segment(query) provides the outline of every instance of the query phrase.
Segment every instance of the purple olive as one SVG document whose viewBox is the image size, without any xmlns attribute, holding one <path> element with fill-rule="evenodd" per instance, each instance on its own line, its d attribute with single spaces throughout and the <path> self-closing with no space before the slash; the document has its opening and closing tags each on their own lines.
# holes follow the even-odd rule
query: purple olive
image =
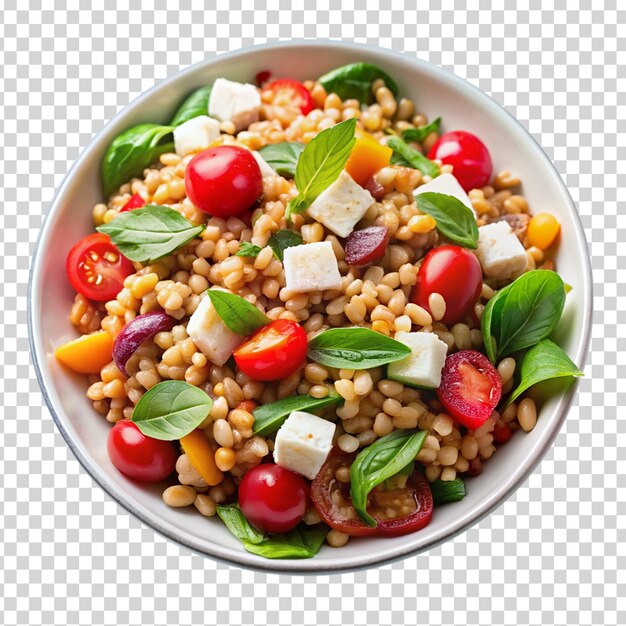
<svg viewBox="0 0 626 626">
<path fill-rule="evenodd" d="M 345 261 L 350 265 L 355 265 L 360 266 L 365 265 L 384 256 L 389 240 L 389 236 L 387 228 L 383 226 L 372 226 L 364 229 L 355 231 L 350 234 L 347 239 L 345 249 Z"/>
</svg>

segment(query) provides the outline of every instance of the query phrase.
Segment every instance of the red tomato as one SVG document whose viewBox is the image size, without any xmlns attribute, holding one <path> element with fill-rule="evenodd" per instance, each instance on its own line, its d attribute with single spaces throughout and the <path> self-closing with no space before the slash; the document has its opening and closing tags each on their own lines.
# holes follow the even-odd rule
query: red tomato
<svg viewBox="0 0 626 626">
<path fill-rule="evenodd" d="M 489 152 L 486 147 L 478 137 L 466 131 L 453 131 L 442 134 L 427 155 L 430 160 L 439 159 L 445 164 L 453 165 L 453 174 L 466 192 L 472 189 L 483 187 L 489 183 L 492 173 L 492 162 Z"/>
<path fill-rule="evenodd" d="M 256 82 L 259 87 L 263 87 L 264 84 L 269 80 L 271 76 L 271 72 L 268 70 L 264 70 L 257 73 L 255 79 L 256 77 Z"/>
<path fill-rule="evenodd" d="M 303 115 L 307 115 L 315 106 L 311 96 L 307 88 L 301 83 L 295 80 L 289 79 L 277 79 L 264 86 L 264 90 L 269 90 L 273 91 L 275 95 L 275 99 L 279 99 L 298 107 Z"/>
<path fill-rule="evenodd" d="M 121 472 L 131 478 L 146 482 L 160 482 L 169 476 L 174 470 L 178 455 L 174 446 L 168 441 L 158 440 L 144 435 L 134 423 L 128 420 L 123 420 L 116 423 L 110 431 L 108 436 L 107 445 L 108 454 L 114 466 Z"/>
<path fill-rule="evenodd" d="M 233 145 L 224 145 L 208 149 L 196 155 L 188 164 L 185 174 L 185 186 L 187 194 L 195 206 L 212 216 L 226 218 L 240 214 L 252 207 L 261 195 L 263 190 L 261 170 L 253 155 L 249 150 Z"/>
<path fill-rule="evenodd" d="M 300 325 L 290 320 L 279 319 L 261 328 L 251 337 L 237 348 L 234 353 L 235 362 L 241 371 L 252 379 L 259 381 L 273 381 L 285 378 L 300 368 L 304 362 L 307 352 L 307 338 L 306 333 Z"/>
<path fill-rule="evenodd" d="M 440 386 L 436 392 L 446 411 L 461 424 L 471 430 L 477 429 L 491 416 L 501 397 L 502 389 L 501 379 L 497 371 L 486 356 L 474 350 L 464 350 L 453 354 L 447 357 L 442 373 Z"/>
<path fill-rule="evenodd" d="M 357 454 L 332 454 L 325 463 L 311 485 L 311 498 L 316 509 L 324 521 L 333 528 L 352 536 L 362 536 L 375 535 L 391 537 L 407 534 L 425 527 L 431 520 L 433 508 L 433 500 L 428 482 L 418 471 L 414 471 L 402 489 L 384 490 L 373 490 L 368 498 L 368 511 L 377 521 L 377 527 L 367 526 L 360 518 L 352 505 L 350 494 L 350 484 L 337 481 L 335 477 L 337 469 L 343 466 L 349 467 Z M 412 510 L 407 514 L 400 516 L 396 513 L 398 502 Z M 389 515 L 390 510 L 394 515 Z"/>
<path fill-rule="evenodd" d="M 267 532 L 279 533 L 291 531 L 302 519 L 306 511 L 309 500 L 309 487 L 305 479 L 297 474 L 277 465 L 268 463 L 259 465 L 251 469 L 244 475 L 239 487 L 238 496 L 239 505 L 243 514 L 252 525 Z"/>
<path fill-rule="evenodd" d="M 471 312 L 480 295 L 482 288 L 482 272 L 479 261 L 469 250 L 455 245 L 445 245 L 433 249 L 427 253 L 418 272 L 417 281 L 412 297 L 413 302 L 430 311 L 428 303 L 429 296 L 433 293 L 439 293 L 444 299 L 446 303 L 446 311 L 441 321 L 447 325 L 452 325 L 460 321 Z"/>
<path fill-rule="evenodd" d="M 66 273 L 73 288 L 87 298 L 91 300 L 104 302 L 115 298 L 123 286 L 124 279 L 135 271 L 132 263 L 120 253 L 107 234 L 94 233 L 78 241 L 71 249 L 66 260 Z"/>
<path fill-rule="evenodd" d="M 143 207 L 146 203 L 142 196 L 139 193 L 134 194 L 120 210 L 119 212 L 125 212 L 130 211 L 134 209 Z"/>
</svg>

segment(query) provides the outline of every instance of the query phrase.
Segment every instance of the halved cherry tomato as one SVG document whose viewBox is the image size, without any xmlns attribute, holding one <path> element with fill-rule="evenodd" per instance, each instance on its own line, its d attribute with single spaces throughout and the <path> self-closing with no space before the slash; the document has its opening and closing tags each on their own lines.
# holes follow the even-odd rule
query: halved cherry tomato
<svg viewBox="0 0 626 626">
<path fill-rule="evenodd" d="M 134 194 L 120 210 L 120 213 L 133 210 L 134 209 L 143 207 L 146 203 L 142 196 L 139 193 Z"/>
<path fill-rule="evenodd" d="M 304 116 L 314 109 L 314 103 L 308 89 L 301 82 L 291 79 L 277 79 L 264 86 L 263 90 L 270 90 L 274 92 L 274 104 L 279 105 L 283 103 L 299 107 L 300 111 Z"/>
<path fill-rule="evenodd" d="M 485 355 L 474 350 L 462 350 L 447 357 L 442 372 L 440 387 L 436 391 L 439 399 L 448 413 L 466 428 L 473 430 L 481 426 L 492 414 L 501 397 L 502 389 L 501 379 L 498 372 Z"/>
<path fill-rule="evenodd" d="M 324 521 L 334 529 L 352 536 L 361 536 L 376 535 L 389 537 L 402 535 L 419 530 L 427 525 L 432 518 L 433 500 L 428 482 L 418 470 L 414 471 L 403 488 L 390 490 L 378 489 L 373 490 L 368 497 L 368 511 L 377 521 L 377 527 L 367 526 L 360 518 L 353 506 L 350 494 L 350 484 L 339 482 L 335 477 L 336 471 L 341 467 L 349 467 L 357 454 L 331 454 L 312 483 L 311 488 L 311 498 L 316 509 Z"/>
<path fill-rule="evenodd" d="M 123 286 L 124 279 L 135 271 L 132 263 L 121 254 L 108 235 L 95 233 L 82 239 L 73 246 L 66 259 L 66 271 L 70 282 L 73 288 L 87 298 L 96 301 L 107 301 L 115 298 Z"/>
<path fill-rule="evenodd" d="M 235 362 L 241 371 L 252 379 L 259 381 L 271 381 L 283 379 L 299 369 L 304 362 L 307 352 L 307 338 L 306 333 L 300 325 L 290 320 L 279 319 L 261 328 L 249 339 L 238 347 L 234 353 Z"/>
</svg>

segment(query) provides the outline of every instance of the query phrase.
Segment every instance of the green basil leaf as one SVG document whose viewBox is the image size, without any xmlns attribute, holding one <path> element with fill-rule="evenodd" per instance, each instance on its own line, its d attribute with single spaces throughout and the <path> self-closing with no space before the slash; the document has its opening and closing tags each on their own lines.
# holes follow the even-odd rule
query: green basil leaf
<svg viewBox="0 0 626 626">
<path fill-rule="evenodd" d="M 325 398 L 315 398 L 309 395 L 301 395 L 288 397 L 271 403 L 261 405 L 252 411 L 254 418 L 253 433 L 257 435 L 266 436 L 277 431 L 293 411 L 306 411 L 313 412 L 335 404 L 343 403 L 343 398 L 333 390 Z"/>
<path fill-rule="evenodd" d="M 238 251 L 235 256 L 256 257 L 261 252 L 262 248 L 253 244 L 250 242 L 245 241 L 240 244 L 240 246 Z"/>
<path fill-rule="evenodd" d="M 296 173 L 297 162 L 301 154 L 305 147 L 305 145 L 299 142 L 283 142 L 275 144 L 268 144 L 259 149 L 259 152 L 266 162 L 280 175 L 286 178 L 293 178 Z"/>
<path fill-rule="evenodd" d="M 507 406 L 516 399 L 524 392 L 539 382 L 558 378 L 583 376 L 583 373 L 560 347 L 549 339 L 544 339 L 527 351 L 521 358 L 519 370 L 520 382 L 508 399 Z"/>
<path fill-rule="evenodd" d="M 316 197 L 336 180 L 344 167 L 356 140 L 355 136 L 356 118 L 351 118 L 322 131 L 307 144 L 299 157 L 296 169 L 295 181 L 299 194 L 290 201 L 287 208 L 286 216 L 288 220 L 292 214 L 302 212 L 314 201 Z"/>
<path fill-rule="evenodd" d="M 187 244 L 204 230 L 204 225 L 195 226 L 177 211 L 167 206 L 147 205 L 141 208 L 119 214 L 116 218 L 107 224 L 97 227 L 98 231 L 109 235 L 122 254 L 132 261 L 141 262 L 147 262 L 155 260 L 167 255 Z"/>
<path fill-rule="evenodd" d="M 217 505 L 217 514 L 227 527 L 230 532 L 243 542 L 247 542 L 251 544 L 258 544 L 264 541 L 265 537 L 264 533 L 251 526 L 244 516 L 237 504 L 231 504 L 227 505 Z"/>
<path fill-rule="evenodd" d="M 251 334 L 257 329 L 270 323 L 270 319 L 254 305 L 238 295 L 225 291 L 214 289 L 209 289 L 207 293 L 219 316 L 230 330 L 237 335 L 246 336 Z"/>
<path fill-rule="evenodd" d="M 174 146 L 172 133 L 173 127 L 154 124 L 140 124 L 125 131 L 115 138 L 107 150 L 102 161 L 101 171 L 104 195 L 108 197 L 118 188 L 132 178 L 141 176 L 144 170 L 156 161 L 161 154 L 174 151 Z"/>
<path fill-rule="evenodd" d="M 309 342 L 308 355 L 310 359 L 323 365 L 340 369 L 369 369 L 400 360 L 408 356 L 411 352 L 409 347 L 398 341 L 367 328 L 357 327 L 350 328 L 335 328 L 324 331 Z"/>
<path fill-rule="evenodd" d="M 342 100 L 351 99 L 356 99 L 363 103 L 370 104 L 374 101 L 375 97 L 372 91 L 372 85 L 375 80 L 382 79 L 394 96 L 398 96 L 398 88 L 394 80 L 380 68 L 372 64 L 363 62 L 357 62 L 337 68 L 323 75 L 318 80 L 328 93 L 336 93 Z"/>
<path fill-rule="evenodd" d="M 396 136 L 390 136 L 386 144 L 393 149 L 394 153 L 392 154 L 391 163 L 419 170 L 424 174 L 435 178 L 439 173 L 439 166 L 416 150 L 407 145 L 403 140 Z"/>
<path fill-rule="evenodd" d="M 170 124 L 172 126 L 178 126 L 191 119 L 203 115 L 208 115 L 208 100 L 213 86 L 204 86 L 194 91 L 185 99 L 176 112 Z"/>
<path fill-rule="evenodd" d="M 441 122 L 441 118 L 439 117 L 432 122 L 419 128 L 410 128 L 402 132 L 402 139 L 406 142 L 411 141 L 420 143 L 433 132 L 439 132 Z"/>
<path fill-rule="evenodd" d="M 420 211 L 429 215 L 435 219 L 437 228 L 441 233 L 451 241 L 466 248 L 477 248 L 479 233 L 475 217 L 471 210 L 456 197 L 440 193 L 430 192 L 415 195 L 415 202 Z"/>
<path fill-rule="evenodd" d="M 379 484 L 395 475 L 415 459 L 421 448 L 428 433 L 427 431 L 417 431 L 397 430 L 379 439 L 359 453 L 353 462 L 350 469 L 351 485 L 351 495 L 354 507 L 364 522 L 374 528 L 377 524 L 375 519 L 369 515 L 366 509 L 368 494 Z"/>
<path fill-rule="evenodd" d="M 284 250 L 290 247 L 301 245 L 303 242 L 302 236 L 298 233 L 291 230 L 286 229 L 275 232 L 269 239 L 268 244 L 272 249 L 276 258 L 282 262 L 284 254 Z"/>
<path fill-rule="evenodd" d="M 212 407 L 212 400 L 206 393 L 199 388 L 184 381 L 172 380 L 166 380 L 149 389 L 139 400 L 132 414 L 132 420 L 144 435 L 161 440 L 177 440 L 187 435 L 200 425 L 210 412 Z"/>
<path fill-rule="evenodd" d="M 451 502 L 456 502 L 461 500 L 466 496 L 465 484 L 463 480 L 459 478 L 455 479 L 456 480 L 446 481 L 438 480 L 430 484 L 434 504 L 439 505 Z"/>
</svg>

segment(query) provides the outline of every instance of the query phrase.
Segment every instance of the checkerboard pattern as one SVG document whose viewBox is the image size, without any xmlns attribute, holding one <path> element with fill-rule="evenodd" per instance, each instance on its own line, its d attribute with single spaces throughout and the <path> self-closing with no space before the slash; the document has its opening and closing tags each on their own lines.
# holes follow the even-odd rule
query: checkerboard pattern
<svg viewBox="0 0 626 626">
<path fill-rule="evenodd" d="M 437 2 L 346 0 L 233 2 L 118 2 L 119 8 L 88 9 L 91 3 L 5 0 L 0 28 L 1 230 L 4 239 L 0 265 L 1 372 L 0 391 L 5 409 L 0 425 L 1 572 L 0 622 L 7 625 L 194 624 L 512 624 L 626 624 L 626 489 L 624 477 L 626 421 L 618 408 L 626 406 L 626 391 L 617 382 L 626 380 L 626 290 L 617 273 L 626 269 L 626 253 L 616 247 L 626 240 L 626 214 L 618 205 L 618 190 L 626 188 L 626 39 L 617 37 L 626 22 L 623 2 L 545 0 Z M 469 531 L 431 552 L 380 568 L 342 575 L 307 577 L 257 573 L 215 563 L 162 538 L 121 509 L 82 470 L 56 429 L 42 399 L 27 352 L 26 305 L 29 260 L 44 214 L 63 176 L 93 135 L 127 103 L 156 82 L 209 55 L 287 37 L 349 39 L 406 52 L 456 72 L 490 94 L 525 125 L 553 159 L 579 207 L 592 254 L 595 285 L 595 327 L 585 376 L 566 424 L 543 463 L 511 499 Z"/>
</svg>

